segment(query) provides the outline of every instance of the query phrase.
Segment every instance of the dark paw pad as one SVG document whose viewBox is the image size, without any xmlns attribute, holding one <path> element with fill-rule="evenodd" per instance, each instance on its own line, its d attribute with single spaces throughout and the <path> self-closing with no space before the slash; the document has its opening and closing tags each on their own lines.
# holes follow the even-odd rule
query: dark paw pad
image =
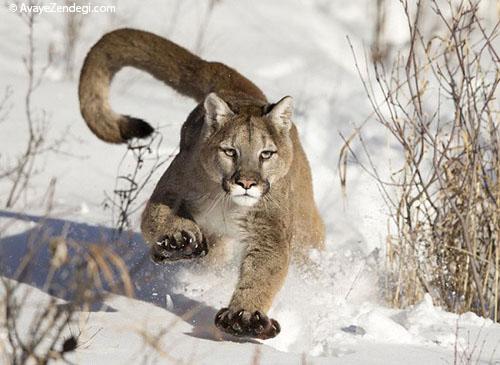
<svg viewBox="0 0 500 365">
<path fill-rule="evenodd" d="M 215 325 L 221 330 L 232 335 L 240 337 L 246 337 L 262 339 L 268 339 L 277 336 L 280 332 L 280 326 L 278 322 L 259 311 L 251 312 L 243 310 L 236 311 L 232 311 L 227 308 L 222 308 L 217 314 L 215 318 Z"/>
<path fill-rule="evenodd" d="M 172 261 L 184 259 L 188 259 L 205 256 L 208 252 L 208 248 L 205 239 L 201 241 L 198 240 L 195 235 L 186 231 L 182 231 L 171 236 L 166 237 L 152 246 L 151 253 L 152 260 L 156 263 L 162 263 L 166 261 Z"/>
</svg>

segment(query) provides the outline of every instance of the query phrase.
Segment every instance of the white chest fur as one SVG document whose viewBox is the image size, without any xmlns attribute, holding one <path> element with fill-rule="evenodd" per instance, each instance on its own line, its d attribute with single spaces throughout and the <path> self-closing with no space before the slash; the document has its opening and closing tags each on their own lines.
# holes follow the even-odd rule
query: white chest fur
<svg viewBox="0 0 500 365">
<path fill-rule="evenodd" d="M 207 198 L 196 202 L 196 208 L 192 210 L 194 211 L 193 217 L 196 223 L 206 232 L 224 239 L 233 240 L 239 240 L 242 234 L 241 225 L 241 220 L 246 212 L 245 208 L 236 205 L 226 197 L 222 196 L 223 197 Z"/>
<path fill-rule="evenodd" d="M 244 254 L 246 246 L 242 239 L 244 232 L 241 227 L 241 219 L 247 213 L 247 208 L 235 205 L 230 199 L 222 197 L 218 199 L 206 199 L 196 202 L 196 209 L 191 210 L 195 221 L 205 234 L 212 236 L 211 239 L 216 239 L 213 243 L 217 245 L 217 260 L 228 263 L 240 263 Z"/>
</svg>

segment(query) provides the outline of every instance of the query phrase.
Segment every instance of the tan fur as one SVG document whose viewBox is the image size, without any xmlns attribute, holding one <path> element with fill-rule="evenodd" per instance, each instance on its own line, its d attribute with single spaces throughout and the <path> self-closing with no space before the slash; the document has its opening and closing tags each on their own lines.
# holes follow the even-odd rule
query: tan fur
<svg viewBox="0 0 500 365">
<path fill-rule="evenodd" d="M 200 103 L 188 117 L 181 130 L 180 151 L 160 180 L 143 213 L 141 228 L 146 241 L 153 246 L 167 237 L 180 237 L 180 231 L 188 232 L 199 241 L 207 238 L 209 247 L 208 259 L 223 255 L 222 243 L 238 241 L 245 245 L 240 278 L 229 305 L 229 310 L 235 312 L 241 309 L 251 313 L 257 310 L 265 312 L 270 308 L 273 298 L 282 285 L 292 256 L 299 257 L 310 247 L 323 248 L 324 227 L 314 202 L 310 169 L 295 126 L 292 122 L 292 102 L 290 96 L 275 104 L 269 104 L 264 95 L 255 85 L 234 70 L 222 64 L 205 61 L 167 40 L 150 33 L 129 29 L 122 29 L 105 34 L 89 52 L 81 73 L 79 92 L 82 115 L 93 132 L 102 140 L 118 143 L 132 137 L 147 135 L 146 123 L 137 119 L 118 115 L 110 109 L 108 98 L 109 85 L 114 74 L 123 66 L 132 66 L 146 71 L 184 95 L 190 96 Z"/>
</svg>

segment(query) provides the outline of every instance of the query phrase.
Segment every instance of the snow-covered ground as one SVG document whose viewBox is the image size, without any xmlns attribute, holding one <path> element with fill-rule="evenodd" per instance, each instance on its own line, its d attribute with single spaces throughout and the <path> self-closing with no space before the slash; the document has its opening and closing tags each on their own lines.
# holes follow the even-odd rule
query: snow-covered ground
<svg viewBox="0 0 500 365">
<path fill-rule="evenodd" d="M 60 62 L 52 66 L 34 96 L 35 109 L 47 111 L 50 122 L 49 138 L 66 137 L 60 153 L 46 153 L 39 163 L 25 202 L 21 200 L 16 209 L 0 209 L 0 275 L 11 277 L 34 236 L 43 246 L 34 259 L 32 273 L 24 279 L 22 290 L 29 291 L 30 308 L 24 314 L 26 322 L 49 295 L 43 289 L 49 258 L 46 246 L 51 237 L 62 235 L 80 243 L 99 242 L 119 251 L 129 268 L 141 263 L 133 275 L 136 299 L 112 294 L 106 301 L 107 309 L 81 314 L 81 346 L 67 358 L 74 362 L 84 364 L 117 364 L 140 363 L 147 354 L 149 363 L 260 364 L 423 364 L 500 363 L 500 354 L 495 351 L 500 342 L 500 326 L 470 313 L 459 315 L 448 313 L 433 305 L 430 296 L 414 307 L 402 310 L 391 309 L 384 303 L 378 281 L 387 227 L 387 217 L 373 180 L 353 164 L 349 165 L 346 197 L 341 193 L 337 165 L 342 140 L 340 134 L 347 136 L 371 113 L 354 66 L 346 35 L 350 38 L 361 59 L 371 37 L 373 12 L 372 1 L 316 0 L 235 1 L 223 0 L 216 4 L 207 26 L 199 52 L 205 59 L 221 61 L 237 69 L 262 88 L 271 101 L 292 94 L 297 104 L 296 121 L 312 167 L 316 195 L 328 232 L 326 253 L 311 252 L 317 270 L 293 267 L 270 313 L 282 326 L 281 335 L 264 342 L 221 340 L 212 325 L 215 312 L 228 301 L 237 276 L 236 265 L 208 272 L 193 271 L 187 266 L 158 267 L 149 262 L 144 244 L 138 234 L 131 236 L 131 243 L 118 247 L 113 246 L 110 211 L 103 208 L 104 192 L 112 193 L 118 168 L 126 147 L 104 144 L 89 131 L 79 113 L 76 80 L 65 80 Z M 86 14 L 74 61 L 78 70 L 88 49 L 105 31 L 123 26 L 140 28 L 161 34 L 193 50 L 206 10 L 206 3 L 198 0 L 140 2 L 117 0 L 115 14 Z M 112 103 L 116 111 L 141 117 L 158 127 L 163 136 L 161 151 L 164 157 L 176 150 L 181 125 L 194 104 L 144 73 L 126 69 L 117 76 L 112 91 Z M 2 165 L 12 160 L 23 149 L 27 134 L 23 99 L 27 84 L 22 58 L 26 53 L 27 28 L 18 15 L 0 8 L 0 88 L 10 85 L 13 90 L 12 109 L 7 119 L 0 124 L 0 161 Z M 51 42 L 58 52 L 62 49 L 64 14 L 45 14 L 38 17 L 35 29 L 35 42 L 39 67 L 44 66 L 46 50 Z M 397 151 L 374 122 L 364 128 L 364 140 L 376 153 L 382 172 L 397 158 Z M 395 14 L 389 20 L 391 41 L 396 45 L 405 39 L 405 26 Z M 43 197 L 53 176 L 57 179 L 51 217 L 46 219 Z M 145 344 L 145 334 L 153 335 L 163 332 L 156 352 Z M 148 198 L 160 171 L 141 194 L 141 201 Z M 0 180 L 1 204 L 9 187 L 8 181 Z M 134 229 L 138 231 L 137 213 L 133 218 Z M 134 164 L 128 159 L 121 171 Z M 5 334 L 0 328 L 0 341 L 5 341 Z"/>
</svg>

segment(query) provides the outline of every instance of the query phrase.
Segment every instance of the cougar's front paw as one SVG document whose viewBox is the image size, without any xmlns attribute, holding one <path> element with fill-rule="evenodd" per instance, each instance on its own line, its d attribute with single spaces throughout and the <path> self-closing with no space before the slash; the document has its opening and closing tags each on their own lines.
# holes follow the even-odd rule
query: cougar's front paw
<svg viewBox="0 0 500 365">
<path fill-rule="evenodd" d="M 227 308 L 222 308 L 217 314 L 215 318 L 215 325 L 221 330 L 234 336 L 255 338 L 264 340 L 265 339 L 273 338 L 279 334 L 281 329 L 279 323 L 275 320 L 270 318 L 261 312 L 259 311 L 251 312 L 243 310 L 233 311 Z"/>
<path fill-rule="evenodd" d="M 156 242 L 152 244 L 151 253 L 152 260 L 156 263 L 163 263 L 167 261 L 174 261 L 184 259 L 188 259 L 205 256 L 208 252 L 208 248 L 207 243 L 196 225 L 192 223 L 193 227 L 184 227 L 178 231 L 172 234 L 166 235 Z"/>
</svg>

